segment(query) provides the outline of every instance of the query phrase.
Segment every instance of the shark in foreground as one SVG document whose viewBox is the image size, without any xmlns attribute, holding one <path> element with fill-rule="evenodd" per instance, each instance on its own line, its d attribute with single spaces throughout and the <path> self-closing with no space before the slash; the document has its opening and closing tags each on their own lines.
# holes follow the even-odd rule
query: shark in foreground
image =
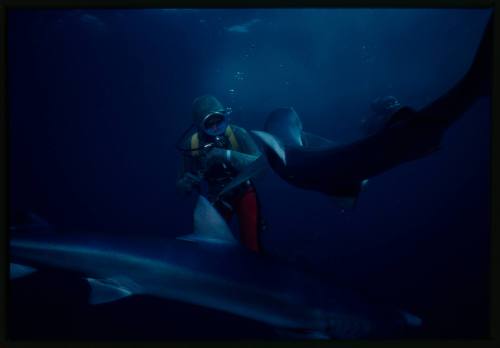
<svg viewBox="0 0 500 348">
<path fill-rule="evenodd" d="M 36 236 L 12 237 L 10 244 L 10 279 L 28 275 L 38 269 L 57 268 L 71 271 L 87 280 L 91 288 L 89 299 L 90 304 L 100 304 L 139 294 L 181 301 L 231 313 L 270 325 L 287 338 L 331 339 L 384 338 L 405 337 L 406 332 L 412 332 L 422 324 L 421 319 L 405 311 L 365 301 L 345 289 L 333 286 L 315 276 L 292 268 L 286 264 L 246 250 L 235 240 L 225 221 L 204 197 L 200 195 L 194 212 L 194 233 L 182 236 L 167 245 L 161 245 L 161 252 L 156 255 L 134 245 L 122 249 L 118 244 L 107 246 L 95 237 L 77 241 L 56 235 L 51 238 Z"/>
<path fill-rule="evenodd" d="M 466 73 L 451 89 L 431 103 L 419 110 L 414 110 L 408 107 L 401 108 L 392 115 L 382 129 L 371 135 L 353 143 L 340 145 L 326 139 L 306 133 L 302 130 L 302 122 L 293 108 L 282 108 L 274 110 L 268 117 L 263 131 L 251 131 L 263 144 L 264 152 L 271 167 L 280 177 L 292 185 L 308 190 L 318 191 L 338 200 L 345 207 L 352 207 L 367 180 L 404 163 L 422 158 L 431 154 L 439 149 L 445 131 L 468 110 L 479 97 L 491 95 L 493 44 L 492 16 L 490 16 L 472 63 Z"/>
</svg>

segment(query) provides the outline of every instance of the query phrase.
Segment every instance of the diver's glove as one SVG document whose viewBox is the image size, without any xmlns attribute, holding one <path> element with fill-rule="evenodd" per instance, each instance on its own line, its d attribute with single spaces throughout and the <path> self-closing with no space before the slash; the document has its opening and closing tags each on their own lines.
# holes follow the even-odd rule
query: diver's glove
<svg viewBox="0 0 500 348">
<path fill-rule="evenodd" d="M 240 171 L 258 158 L 259 157 L 255 155 L 251 155 L 236 151 L 218 148 L 212 148 L 204 157 L 204 164 L 205 168 L 209 168 L 213 165 L 217 163 L 224 163 L 232 165 L 236 169 Z"/>
<path fill-rule="evenodd" d="M 198 176 L 194 175 L 191 173 L 187 172 L 178 180 L 176 184 L 177 190 L 185 194 L 190 194 L 193 190 L 194 189 L 199 189 L 200 187 L 201 178 Z"/>
</svg>

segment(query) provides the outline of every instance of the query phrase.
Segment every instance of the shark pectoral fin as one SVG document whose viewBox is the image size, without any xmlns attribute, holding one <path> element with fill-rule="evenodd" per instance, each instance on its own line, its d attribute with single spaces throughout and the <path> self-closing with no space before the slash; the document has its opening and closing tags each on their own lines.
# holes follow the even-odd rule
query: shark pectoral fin
<svg viewBox="0 0 500 348">
<path fill-rule="evenodd" d="M 276 155 L 282 161 L 283 165 L 286 165 L 286 156 L 285 151 L 283 146 L 277 138 L 267 132 L 259 131 L 252 130 L 251 132 L 255 135 L 261 140 L 264 145 L 265 149 L 270 151 Z"/>
<path fill-rule="evenodd" d="M 322 137 L 318 135 L 302 131 L 301 136 L 302 141 L 303 139 L 303 146 L 305 147 L 314 148 L 329 147 L 337 145 L 339 145 L 333 141 L 330 140 Z"/>
<path fill-rule="evenodd" d="M 86 278 L 91 288 L 91 291 L 89 299 L 89 304 L 98 304 L 110 302 L 114 301 L 133 295 L 133 293 L 128 289 L 118 284 L 104 280 L 102 280 L 91 278 Z"/>
<path fill-rule="evenodd" d="M 259 157 L 245 168 L 234 178 L 219 192 L 218 197 L 219 197 L 230 191 L 244 182 L 248 180 L 257 178 L 263 175 L 267 170 L 269 166 L 264 156 L 260 155 Z"/>
<path fill-rule="evenodd" d="M 18 264 L 14 263 L 10 263 L 9 273 L 10 279 L 16 279 L 27 276 L 37 271 L 36 270 L 36 269 L 31 267 Z"/>
</svg>

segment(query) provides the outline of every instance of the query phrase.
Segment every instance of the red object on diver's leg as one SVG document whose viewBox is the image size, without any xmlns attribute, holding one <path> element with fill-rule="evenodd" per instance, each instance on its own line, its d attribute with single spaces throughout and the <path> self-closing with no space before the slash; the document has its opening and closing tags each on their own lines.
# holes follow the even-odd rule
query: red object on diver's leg
<svg viewBox="0 0 500 348">
<path fill-rule="evenodd" d="M 255 252 L 261 252 L 261 249 L 259 241 L 259 209 L 257 197 L 255 189 L 251 186 L 236 200 L 235 204 L 236 212 L 238 216 L 241 241 L 246 247 Z"/>
</svg>

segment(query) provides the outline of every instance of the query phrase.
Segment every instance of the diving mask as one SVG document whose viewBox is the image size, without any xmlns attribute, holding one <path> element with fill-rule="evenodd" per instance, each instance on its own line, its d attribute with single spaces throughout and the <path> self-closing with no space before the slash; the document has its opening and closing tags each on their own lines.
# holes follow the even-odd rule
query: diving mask
<svg viewBox="0 0 500 348">
<path fill-rule="evenodd" d="M 229 114 L 228 110 L 224 110 L 220 111 L 214 112 L 207 114 L 202 121 L 201 125 L 204 132 L 210 136 L 219 136 L 224 134 L 229 123 Z"/>
</svg>

